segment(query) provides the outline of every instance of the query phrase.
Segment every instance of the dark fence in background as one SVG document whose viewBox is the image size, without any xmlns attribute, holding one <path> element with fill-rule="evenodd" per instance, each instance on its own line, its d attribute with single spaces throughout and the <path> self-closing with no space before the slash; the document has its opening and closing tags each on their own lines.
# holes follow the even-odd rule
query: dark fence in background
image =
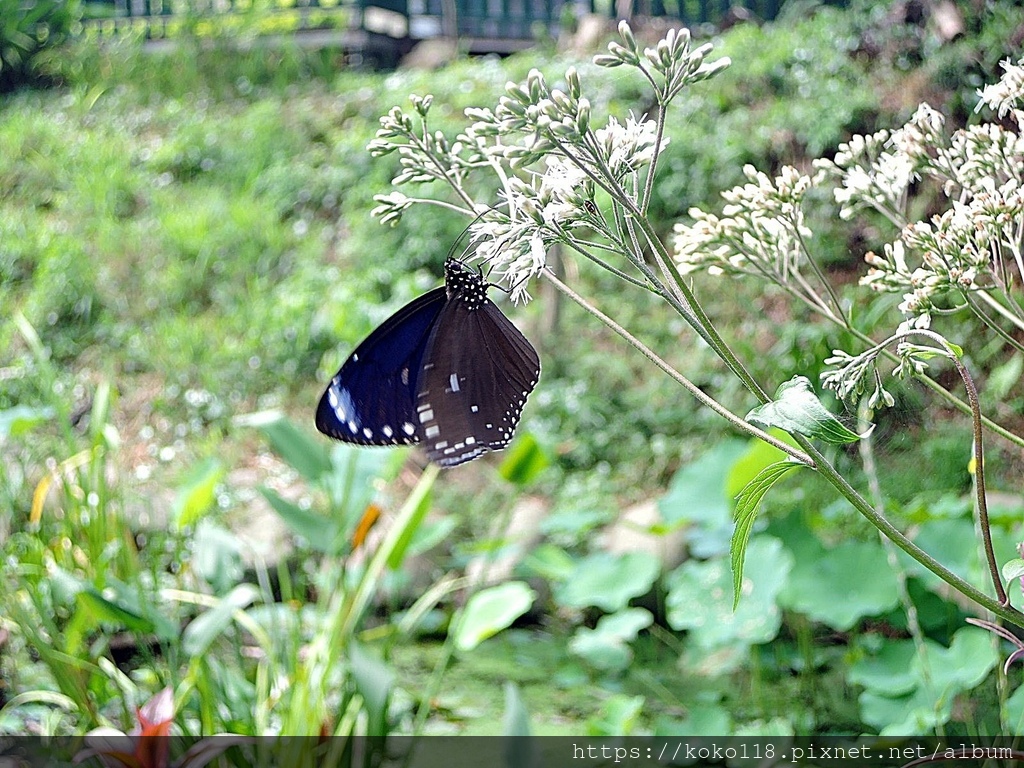
<svg viewBox="0 0 1024 768">
<path fill-rule="evenodd" d="M 733 8 L 743 7 L 752 15 L 769 21 L 778 14 L 783 0 L 93 0 L 87 3 L 88 26 L 110 35 L 132 30 L 152 39 L 171 38 L 184 32 L 202 35 L 245 31 L 255 35 L 300 33 L 318 30 L 337 30 L 334 44 L 346 44 L 342 31 L 367 33 L 404 41 L 406 47 L 412 41 L 437 37 L 454 28 L 459 37 L 478 42 L 473 50 L 504 52 L 523 47 L 542 36 L 556 36 L 563 27 L 582 14 L 598 14 L 606 17 L 649 16 L 669 18 L 690 26 L 719 23 Z M 845 4 L 846 0 L 825 0 L 831 4 Z M 331 43 L 333 38 L 320 36 L 325 45 Z"/>
</svg>

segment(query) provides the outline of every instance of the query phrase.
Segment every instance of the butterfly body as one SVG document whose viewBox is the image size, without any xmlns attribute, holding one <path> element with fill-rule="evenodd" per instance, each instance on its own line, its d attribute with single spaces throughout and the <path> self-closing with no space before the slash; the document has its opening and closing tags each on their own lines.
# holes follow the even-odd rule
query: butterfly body
<svg viewBox="0 0 1024 768">
<path fill-rule="evenodd" d="M 326 435 L 346 442 L 365 445 L 422 444 L 429 459 L 442 466 L 456 466 L 488 452 L 508 446 L 526 399 L 539 379 L 540 363 L 535 349 L 488 297 L 485 277 L 453 258 L 445 263 L 445 285 L 420 296 L 391 316 L 358 346 L 334 377 L 319 402 L 315 426 Z"/>
</svg>

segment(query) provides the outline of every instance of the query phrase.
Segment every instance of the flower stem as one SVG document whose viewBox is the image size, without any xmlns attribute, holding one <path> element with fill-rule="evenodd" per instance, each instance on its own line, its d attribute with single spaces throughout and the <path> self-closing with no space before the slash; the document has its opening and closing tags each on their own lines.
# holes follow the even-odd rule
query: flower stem
<svg viewBox="0 0 1024 768">
<path fill-rule="evenodd" d="M 548 268 L 542 274 L 560 291 L 623 338 L 632 346 L 691 393 L 701 403 L 730 422 L 736 428 L 758 438 L 784 452 L 797 461 L 807 466 L 814 466 L 811 458 L 805 454 L 737 416 L 704 392 L 624 328 L 591 304 L 559 279 Z"/>
</svg>

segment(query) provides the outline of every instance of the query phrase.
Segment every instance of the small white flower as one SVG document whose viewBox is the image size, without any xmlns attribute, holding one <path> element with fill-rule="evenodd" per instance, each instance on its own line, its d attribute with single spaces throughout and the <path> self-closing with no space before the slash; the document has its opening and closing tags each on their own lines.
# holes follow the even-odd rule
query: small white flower
<svg viewBox="0 0 1024 768">
<path fill-rule="evenodd" d="M 1001 63 L 1004 73 L 999 82 L 988 86 L 978 91 L 981 100 L 978 107 L 985 105 L 996 111 L 1000 118 L 1021 107 L 1021 103 L 1024 98 L 1024 58 L 1014 65 L 1009 59 Z"/>
</svg>

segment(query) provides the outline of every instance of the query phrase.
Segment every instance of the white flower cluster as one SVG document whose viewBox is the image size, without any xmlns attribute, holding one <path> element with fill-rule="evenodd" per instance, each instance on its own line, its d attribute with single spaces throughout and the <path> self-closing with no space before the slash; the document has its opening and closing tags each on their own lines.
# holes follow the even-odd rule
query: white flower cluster
<svg viewBox="0 0 1024 768">
<path fill-rule="evenodd" d="M 596 259 L 591 249 L 640 251 L 634 231 L 627 231 L 626 221 L 632 216 L 644 216 L 651 196 L 653 167 L 667 143 L 660 120 L 631 114 L 623 121 L 610 116 L 602 126 L 592 115 L 592 104 L 583 94 L 579 72 L 571 66 L 557 89 L 549 86 L 540 70 L 532 70 L 523 83 L 510 82 L 495 108 L 469 108 L 465 115 L 473 122 L 452 141 L 427 126 L 432 97 L 412 97 L 414 110 L 408 113 L 397 107 L 381 119 L 381 127 L 369 148 L 374 155 L 397 154 L 402 169 L 393 180 L 394 185 L 444 181 L 456 191 L 459 203 L 411 197 L 399 193 L 377 196 L 373 214 L 394 225 L 412 203 L 432 203 L 479 215 L 471 230 L 475 258 L 486 260 L 510 286 L 514 300 L 528 299 L 525 284 L 545 267 L 547 251 L 556 241 Z M 710 78 L 730 64 L 726 58 L 707 63 L 710 43 L 691 49 L 691 38 L 686 30 L 672 30 L 654 47 L 641 51 L 626 21 L 619 24 L 620 41 L 609 44 L 609 53 L 595 57 L 597 66 L 634 66 L 655 89 L 659 115 L 684 86 Z M 498 179 L 500 202 L 497 208 L 475 202 L 465 182 L 478 170 L 493 173 Z M 606 221 L 593 200 L 599 190 L 612 201 L 613 215 Z M 590 229 L 600 242 L 587 241 L 571 230 Z"/>
<path fill-rule="evenodd" d="M 784 167 L 775 180 L 747 165 L 743 170 L 750 182 L 721 194 L 726 203 L 720 217 L 695 208 L 689 211 L 693 224 L 677 223 L 674 228 L 674 256 L 683 274 L 704 269 L 713 274 L 757 274 L 770 276 L 774 280 L 785 282 L 799 270 L 804 251 L 801 239 L 811 234 L 804 223 L 801 202 L 811 184 L 810 178 L 791 167 Z"/>
<path fill-rule="evenodd" d="M 980 100 L 979 107 L 984 105 L 994 110 L 1001 119 L 1008 114 L 1012 114 L 1017 125 L 1024 125 L 1024 116 L 1021 112 L 1024 100 L 1024 58 L 1015 64 L 1008 60 L 1002 62 L 1004 73 L 999 82 L 988 86 L 979 91 Z"/>
<path fill-rule="evenodd" d="M 868 253 L 865 258 L 870 268 L 860 283 L 878 291 L 903 293 L 902 309 L 908 327 L 929 328 L 934 310 L 964 303 L 968 293 L 1008 287 L 1007 271 L 1013 264 L 1024 279 L 1024 260 L 1021 253 L 1024 226 L 1024 138 L 1021 134 L 989 122 L 957 131 L 946 142 L 941 114 L 924 104 L 904 127 L 890 135 L 883 133 L 854 138 L 841 148 L 833 161 L 819 160 L 816 181 L 832 176 L 839 182 L 834 194 L 844 219 L 864 208 L 875 208 L 903 228 L 897 240 L 884 246 L 882 254 Z M 907 223 L 903 215 L 908 184 L 916 178 L 934 178 L 950 201 L 948 209 L 927 221 Z M 1024 99 L 1024 67 L 1005 63 L 1002 81 L 981 91 L 982 104 L 1019 119 L 1024 113 L 1016 108 Z"/>
<path fill-rule="evenodd" d="M 597 154 L 599 161 L 605 165 L 615 179 L 621 180 L 627 175 L 651 164 L 654 157 L 657 140 L 657 125 L 645 117 L 638 118 L 631 113 L 624 126 L 614 116 L 610 117 L 606 126 L 595 131 Z M 657 151 L 663 150 L 669 143 L 669 138 L 663 138 Z"/>
<path fill-rule="evenodd" d="M 579 167 L 556 154 L 545 157 L 547 168 L 543 174 L 533 174 L 530 182 L 511 176 L 505 188 L 506 205 L 503 211 L 493 210 L 470 227 L 471 238 L 476 247 L 475 257 L 487 262 L 510 287 L 513 302 L 528 301 L 527 282 L 545 267 L 547 251 L 554 243 L 564 239 L 565 229 L 594 224 L 592 208 L 593 183 Z"/>
</svg>

